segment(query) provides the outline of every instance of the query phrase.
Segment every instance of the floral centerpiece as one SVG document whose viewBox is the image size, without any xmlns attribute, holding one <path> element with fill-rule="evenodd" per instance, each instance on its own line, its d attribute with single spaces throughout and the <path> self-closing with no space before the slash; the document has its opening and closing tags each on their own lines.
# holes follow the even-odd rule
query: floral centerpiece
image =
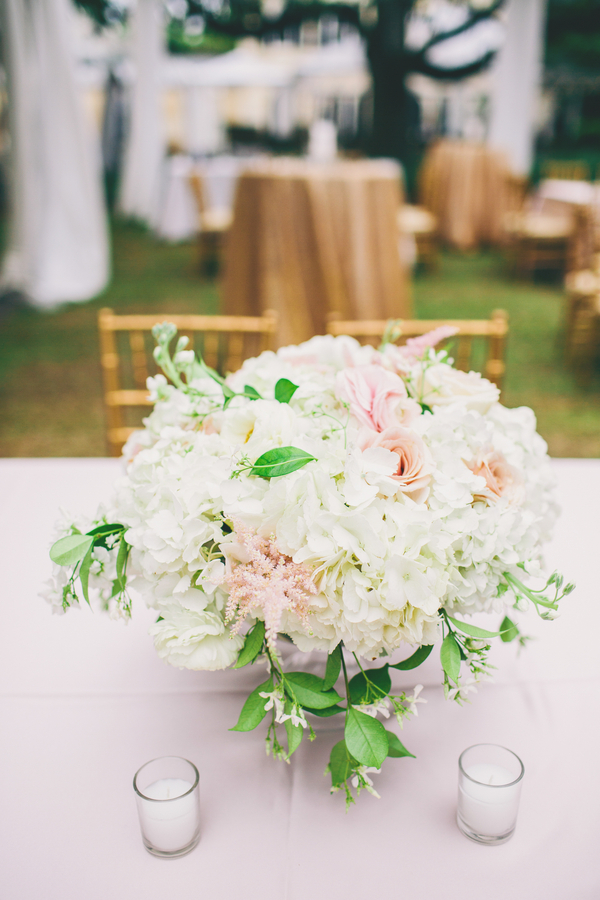
<svg viewBox="0 0 600 900">
<path fill-rule="evenodd" d="M 543 618 L 555 617 L 559 599 L 573 589 L 554 573 L 541 589 L 531 587 L 541 575 L 541 552 L 557 513 L 545 441 L 536 434 L 532 410 L 504 408 L 494 385 L 476 373 L 456 371 L 446 351 L 435 351 L 436 344 L 454 332 L 446 327 L 398 346 L 386 339 L 379 351 L 347 337 L 320 337 L 247 360 L 239 371 L 221 378 L 179 340 L 171 353 L 176 327 L 166 323 L 155 328 L 155 358 L 165 374 L 148 379 L 154 410 L 124 447 L 128 473 L 117 482 L 114 500 L 90 521 L 65 521 L 51 552 L 56 572 L 45 595 L 58 613 L 86 600 L 119 617 L 130 617 L 132 589 L 158 614 L 151 631 L 159 656 L 176 667 L 213 670 L 266 661 L 267 677 L 247 698 L 233 731 L 252 731 L 268 716 L 267 751 L 287 761 L 319 717 L 343 716 L 344 737 L 332 747 L 329 769 L 333 791 L 373 790 L 369 770 L 379 770 L 387 757 L 412 756 L 386 721 L 392 712 L 400 725 L 417 709 L 420 685 L 410 694 L 392 689 L 391 669 L 417 669 L 438 643 L 445 696 L 460 703 L 489 669 L 487 657 L 491 639 L 524 641 L 510 610 L 533 606 Z M 282 635 L 302 652 L 323 652 L 322 674 L 287 670 L 280 647 Z M 484 630 L 463 617 L 482 612 L 497 616 L 493 628 Z"/>
</svg>

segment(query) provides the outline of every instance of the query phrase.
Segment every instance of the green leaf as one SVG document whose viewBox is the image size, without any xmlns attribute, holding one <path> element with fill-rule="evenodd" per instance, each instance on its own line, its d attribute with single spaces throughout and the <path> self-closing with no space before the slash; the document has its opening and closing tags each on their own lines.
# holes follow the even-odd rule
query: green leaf
<svg viewBox="0 0 600 900">
<path fill-rule="evenodd" d="M 223 410 L 226 410 L 228 406 L 235 397 L 236 395 L 234 391 L 223 383 L 221 385 L 224 398 Z"/>
<path fill-rule="evenodd" d="M 337 705 L 336 705 L 322 709 L 318 709 L 306 707 L 303 708 L 305 712 L 319 717 L 330 717 L 345 711 L 344 707 Z"/>
<path fill-rule="evenodd" d="M 252 662 L 258 655 L 262 648 L 265 636 L 265 621 L 259 620 L 247 634 L 245 640 L 243 647 L 233 668 L 240 668 Z"/>
<path fill-rule="evenodd" d="M 333 787 L 343 784 L 351 775 L 353 771 L 358 765 L 358 763 L 349 752 L 345 741 L 341 740 L 332 748 L 330 756 L 329 767 Z"/>
<path fill-rule="evenodd" d="M 284 685 L 287 691 L 287 683 L 289 682 L 295 698 L 302 707 L 306 706 L 312 709 L 322 709 L 333 706 L 343 698 L 333 690 L 323 690 L 323 679 L 309 673 L 301 672 L 285 673 L 284 680 Z"/>
<path fill-rule="evenodd" d="M 419 666 L 428 658 L 432 651 L 434 645 L 422 645 L 408 658 L 394 665 L 390 664 L 391 667 L 402 671 L 411 670 Z"/>
<path fill-rule="evenodd" d="M 382 667 L 365 670 L 365 675 L 361 671 L 351 679 L 349 683 L 350 697 L 352 703 L 357 704 L 364 701 L 371 702 L 382 697 L 390 693 L 391 687 L 391 678 L 387 664 Z M 369 685 L 367 678 L 375 687 Z"/>
<path fill-rule="evenodd" d="M 505 617 L 502 622 L 500 628 L 500 637 L 503 642 L 510 642 L 519 636 L 519 630 L 517 626 L 509 617 Z"/>
<path fill-rule="evenodd" d="M 92 543 L 82 561 L 79 571 L 79 576 L 84 598 L 90 606 L 89 593 L 89 577 L 92 560 L 92 556 L 94 544 Z"/>
<path fill-rule="evenodd" d="M 73 534 L 65 537 L 54 543 L 50 550 L 50 557 L 52 561 L 62 566 L 71 566 L 76 564 L 85 557 L 90 547 L 93 546 L 93 538 L 88 535 Z"/>
<path fill-rule="evenodd" d="M 256 461 L 250 470 L 250 474 L 265 478 L 270 478 L 285 475 L 295 471 L 312 461 L 315 461 L 315 457 L 305 451 L 294 447 L 288 446 L 270 450 L 261 455 Z"/>
<path fill-rule="evenodd" d="M 341 668 L 342 656 L 342 651 L 341 644 L 338 644 L 332 652 L 328 655 L 324 680 L 323 689 L 327 690 L 333 687 L 338 679 Z"/>
<path fill-rule="evenodd" d="M 126 568 L 129 551 L 129 546 L 122 536 L 121 537 L 116 564 L 116 571 L 117 579 L 121 587 L 121 590 L 124 590 L 126 585 Z"/>
<path fill-rule="evenodd" d="M 261 692 L 267 692 L 269 693 L 273 691 L 273 679 L 271 676 L 269 679 L 257 687 L 249 696 L 245 702 L 240 714 L 239 720 L 235 726 L 229 730 L 246 732 L 252 730 L 258 726 L 266 714 L 265 707 L 266 702 L 265 698 L 259 696 Z"/>
<path fill-rule="evenodd" d="M 406 757 L 417 758 L 406 749 L 394 732 L 387 730 L 386 731 L 388 738 L 389 746 L 388 753 L 388 757 L 400 758 L 401 757 Z"/>
<path fill-rule="evenodd" d="M 295 751 L 301 743 L 303 736 L 303 730 L 302 726 L 294 726 L 291 719 L 286 719 L 284 723 L 288 741 L 288 750 L 287 757 L 288 759 Z M 284 712 L 288 715 L 291 713 L 292 703 L 287 699 L 284 708 Z"/>
<path fill-rule="evenodd" d="M 100 535 L 105 536 L 118 533 L 125 530 L 125 526 L 118 523 L 114 523 L 112 524 L 104 524 L 96 527 L 88 532 L 86 533 L 91 536 L 95 536 Z"/>
<path fill-rule="evenodd" d="M 348 750 L 357 761 L 364 765 L 379 768 L 388 754 L 389 746 L 387 733 L 380 721 L 351 707 L 348 711 L 345 727 L 345 739 Z"/>
<path fill-rule="evenodd" d="M 126 527 L 118 523 L 114 523 L 112 524 L 106 524 L 99 526 L 86 533 L 94 538 L 94 546 L 100 546 L 109 549 L 108 544 L 106 539 L 112 535 L 124 534 L 125 528 Z"/>
<path fill-rule="evenodd" d="M 262 398 L 260 394 L 253 386 L 249 385 L 244 385 L 244 395 L 248 398 L 252 400 L 257 400 Z"/>
<path fill-rule="evenodd" d="M 442 642 L 440 654 L 442 666 L 448 678 L 456 684 L 460 673 L 461 657 L 459 646 L 453 634 L 448 634 Z"/>
<path fill-rule="evenodd" d="M 448 618 L 455 626 L 461 632 L 475 638 L 484 639 L 490 639 L 499 636 L 500 632 L 492 632 L 467 623 L 463 622 L 448 615 Z"/>
<path fill-rule="evenodd" d="M 282 378 L 276 383 L 274 395 L 277 401 L 281 403 L 289 403 L 294 394 L 298 388 L 298 386 L 286 378 Z"/>
</svg>

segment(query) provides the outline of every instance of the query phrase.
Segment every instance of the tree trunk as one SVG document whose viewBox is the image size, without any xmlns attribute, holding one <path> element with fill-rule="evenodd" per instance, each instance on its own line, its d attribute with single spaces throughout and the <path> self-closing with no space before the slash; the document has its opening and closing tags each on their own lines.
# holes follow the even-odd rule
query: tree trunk
<svg viewBox="0 0 600 900">
<path fill-rule="evenodd" d="M 418 121 L 418 107 L 415 113 L 415 99 L 406 88 L 405 82 L 407 71 L 408 56 L 405 49 L 405 37 L 406 19 L 414 4 L 413 0 L 380 0 L 378 7 L 378 21 L 368 35 L 367 50 L 373 84 L 373 116 L 369 150 L 372 155 L 394 157 L 405 163 L 407 155 L 411 155 L 411 146 L 414 142 L 414 126 Z"/>
</svg>

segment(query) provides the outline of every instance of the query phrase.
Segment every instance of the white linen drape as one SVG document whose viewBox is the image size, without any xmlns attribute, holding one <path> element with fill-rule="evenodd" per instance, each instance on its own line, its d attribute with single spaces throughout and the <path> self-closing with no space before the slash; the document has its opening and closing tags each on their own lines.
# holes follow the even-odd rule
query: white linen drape
<svg viewBox="0 0 600 900">
<path fill-rule="evenodd" d="M 75 81 L 70 34 L 70 0 L 3 0 L 0 4 L 4 37 L 4 51 L 8 80 L 11 145 L 10 177 L 11 215 L 8 245 L 0 281 L 3 288 L 23 291 L 36 306 L 49 307 L 62 302 L 87 300 L 103 290 L 109 276 L 109 253 L 101 175 L 99 147 L 87 124 Z"/>
<path fill-rule="evenodd" d="M 164 16 L 161 0 L 138 0 L 132 12 L 131 35 L 131 57 L 136 75 L 131 86 L 130 114 L 119 200 L 121 212 L 155 227 L 158 221 L 160 198 L 161 172 L 165 155 L 165 138 L 161 107 L 164 28 Z"/>
<path fill-rule="evenodd" d="M 532 164 L 536 123 L 536 110 L 541 82 L 543 47 L 543 33 L 546 10 L 546 0 L 509 0 L 506 16 L 506 41 L 498 55 L 493 74 L 492 106 L 489 133 L 490 145 L 505 152 L 516 174 L 528 174 Z"/>
</svg>

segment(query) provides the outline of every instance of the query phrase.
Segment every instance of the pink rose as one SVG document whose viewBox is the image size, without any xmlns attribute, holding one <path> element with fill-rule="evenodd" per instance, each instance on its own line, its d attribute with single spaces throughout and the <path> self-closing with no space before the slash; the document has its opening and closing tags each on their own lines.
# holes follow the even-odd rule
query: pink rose
<svg viewBox="0 0 600 900">
<path fill-rule="evenodd" d="M 519 472 L 507 462 L 503 454 L 488 445 L 480 449 L 474 459 L 466 465 L 474 474 L 485 478 L 486 488 L 480 493 L 474 494 L 474 499 L 487 501 L 494 500 L 504 497 L 511 503 L 518 503 L 522 499 L 523 489 L 523 479 Z"/>
<path fill-rule="evenodd" d="M 411 497 L 416 502 L 422 502 L 426 498 L 434 466 L 430 452 L 420 436 L 411 429 L 397 426 L 385 430 L 378 434 L 372 431 L 363 430 L 359 436 L 359 445 L 362 451 L 368 448 L 380 447 L 389 451 L 397 456 L 398 460 L 396 471 L 391 477 L 397 482 L 399 490 Z"/>
<path fill-rule="evenodd" d="M 369 365 L 348 368 L 338 373 L 337 383 L 340 396 L 349 403 L 351 412 L 362 425 L 377 432 L 402 424 L 410 424 L 420 413 L 419 404 L 408 396 L 405 384 L 399 376 L 378 365 Z"/>
</svg>

